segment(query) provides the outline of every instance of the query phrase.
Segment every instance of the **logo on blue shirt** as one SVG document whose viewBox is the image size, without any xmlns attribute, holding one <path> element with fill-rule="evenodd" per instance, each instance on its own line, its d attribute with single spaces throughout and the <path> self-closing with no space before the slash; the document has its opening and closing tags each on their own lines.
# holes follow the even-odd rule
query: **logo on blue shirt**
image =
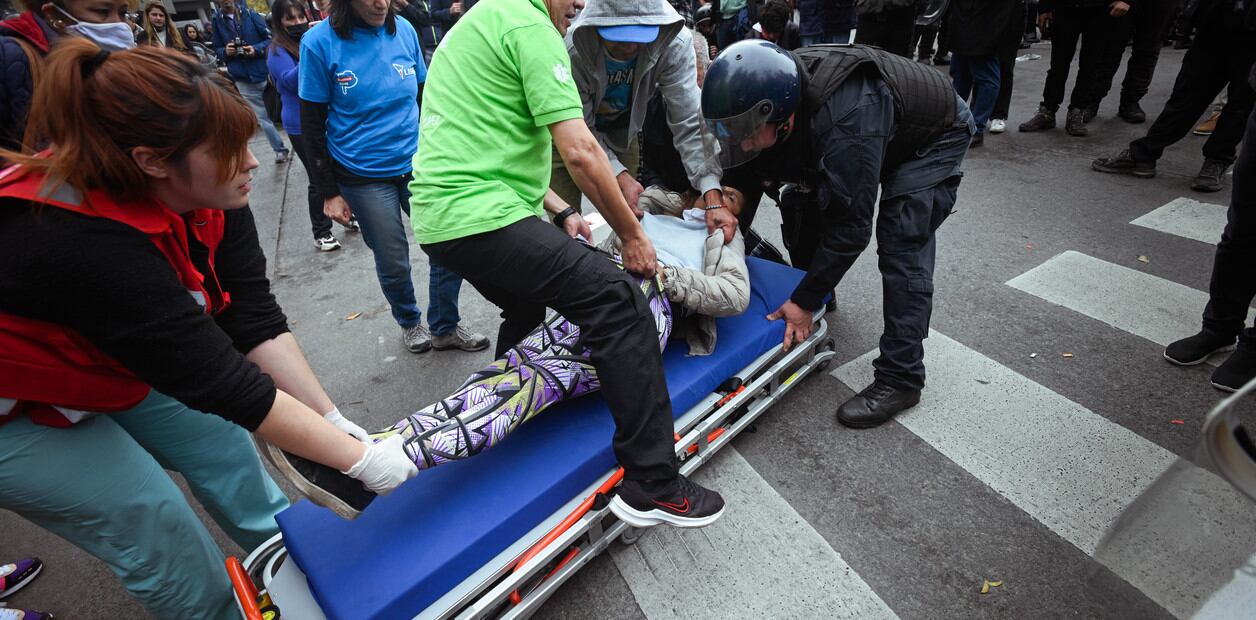
<svg viewBox="0 0 1256 620">
<path fill-rule="evenodd" d="M 355 73 L 351 70 L 345 70 L 335 74 L 335 78 L 342 91 L 342 94 L 347 94 L 348 90 L 354 87 L 358 84 L 358 79 Z"/>
<path fill-rule="evenodd" d="M 399 76 L 403 79 L 408 76 L 415 76 L 416 72 L 414 66 L 405 66 L 396 63 L 392 63 L 392 67 L 399 73 Z"/>
</svg>

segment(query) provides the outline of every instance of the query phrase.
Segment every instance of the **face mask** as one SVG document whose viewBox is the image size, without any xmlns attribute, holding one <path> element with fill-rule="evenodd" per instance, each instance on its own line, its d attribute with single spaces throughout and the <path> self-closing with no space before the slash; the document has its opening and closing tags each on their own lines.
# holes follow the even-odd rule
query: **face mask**
<svg viewBox="0 0 1256 620">
<path fill-rule="evenodd" d="M 295 41 L 299 41 L 304 33 L 308 31 L 310 27 L 308 23 L 299 23 L 285 28 L 286 33 Z"/>
<path fill-rule="evenodd" d="M 135 42 L 129 25 L 125 22 L 109 23 L 105 24 L 83 23 L 58 6 L 53 6 L 66 17 L 76 22 L 68 26 L 68 30 L 97 44 L 102 50 L 111 52 L 134 48 Z"/>
</svg>

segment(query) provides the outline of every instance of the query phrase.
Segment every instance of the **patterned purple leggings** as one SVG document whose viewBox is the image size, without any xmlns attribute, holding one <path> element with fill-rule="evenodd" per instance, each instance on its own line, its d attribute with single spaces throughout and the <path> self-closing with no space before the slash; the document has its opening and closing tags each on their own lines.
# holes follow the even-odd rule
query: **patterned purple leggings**
<svg viewBox="0 0 1256 620">
<path fill-rule="evenodd" d="M 423 469 L 473 456 L 497 443 L 523 423 L 556 403 L 598 390 L 600 385 L 588 351 L 580 342 L 580 328 L 555 313 L 504 356 L 471 376 L 454 394 L 399 421 L 390 428 L 371 437 L 377 441 L 399 434 L 405 438 L 405 450 L 418 468 Z M 665 345 L 673 325 L 670 305 L 657 279 L 637 280 L 655 319 L 661 350 Z"/>
</svg>

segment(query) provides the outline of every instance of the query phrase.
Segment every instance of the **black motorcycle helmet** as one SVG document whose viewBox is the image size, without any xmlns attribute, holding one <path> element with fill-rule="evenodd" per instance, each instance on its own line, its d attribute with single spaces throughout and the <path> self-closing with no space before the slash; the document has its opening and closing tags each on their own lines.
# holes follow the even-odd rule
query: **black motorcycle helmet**
<svg viewBox="0 0 1256 620">
<path fill-rule="evenodd" d="M 774 44 L 763 40 L 741 40 L 727 47 L 712 62 L 708 69 L 702 91 L 702 109 L 707 128 L 719 149 L 719 159 L 724 168 L 733 168 L 753 159 L 760 151 L 743 149 L 743 142 L 769 123 L 780 125 L 777 142 L 786 139 L 791 125 L 788 121 L 799 105 L 802 95 L 801 70 L 793 55 Z"/>
</svg>

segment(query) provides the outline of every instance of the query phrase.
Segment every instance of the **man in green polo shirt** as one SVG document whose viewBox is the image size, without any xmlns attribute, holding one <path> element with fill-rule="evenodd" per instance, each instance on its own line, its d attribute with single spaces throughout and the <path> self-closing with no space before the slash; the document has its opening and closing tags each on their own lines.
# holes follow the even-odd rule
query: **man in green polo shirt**
<svg viewBox="0 0 1256 620">
<path fill-rule="evenodd" d="M 617 425 L 612 444 L 626 475 L 611 508 L 621 519 L 639 526 L 661 523 L 696 528 L 713 522 L 723 513 L 723 498 L 679 475 L 673 444 L 673 417 L 662 366 L 654 319 L 634 279 L 573 237 L 589 229 L 570 208 L 556 218 L 566 233 L 537 217 L 566 205 L 549 190 L 552 146 L 556 147 L 573 179 L 623 241 L 623 260 L 626 271 L 652 276 L 657 266 L 654 249 L 620 192 L 607 158 L 586 124 L 563 37 L 584 0 L 480 0 L 443 39 L 428 72 L 411 193 L 411 212 L 417 240 L 433 261 L 460 275 L 503 312 L 496 348 L 499 358 L 542 322 L 549 306 L 578 326 L 598 373 L 603 395 Z"/>
</svg>

